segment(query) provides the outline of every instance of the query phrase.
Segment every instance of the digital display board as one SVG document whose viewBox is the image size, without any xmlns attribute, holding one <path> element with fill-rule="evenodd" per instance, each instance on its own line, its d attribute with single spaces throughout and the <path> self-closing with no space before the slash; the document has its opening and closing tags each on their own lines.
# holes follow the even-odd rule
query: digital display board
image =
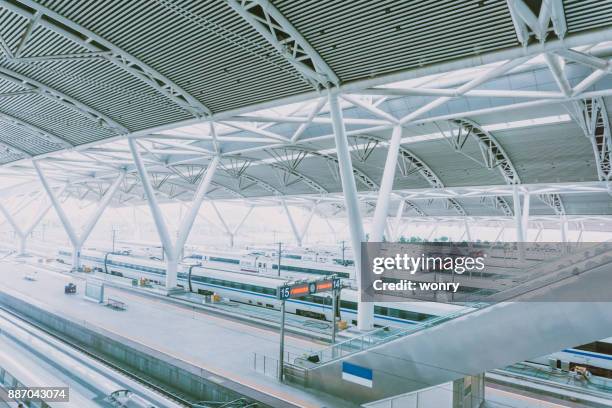
<svg viewBox="0 0 612 408">
<path fill-rule="evenodd" d="M 335 278 L 305 282 L 301 282 L 292 284 L 291 283 L 281 286 L 277 290 L 277 298 L 281 300 L 303 297 L 312 294 L 332 291 L 333 290 L 341 290 L 341 283 L 340 278 L 333 277 Z"/>
</svg>

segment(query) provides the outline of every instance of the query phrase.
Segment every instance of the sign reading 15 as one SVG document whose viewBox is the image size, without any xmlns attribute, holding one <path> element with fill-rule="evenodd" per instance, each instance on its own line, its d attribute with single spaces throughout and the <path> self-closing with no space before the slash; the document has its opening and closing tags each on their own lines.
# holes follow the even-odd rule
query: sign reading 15
<svg viewBox="0 0 612 408">
<path fill-rule="evenodd" d="M 288 286 L 283 286 L 278 289 L 278 298 L 281 299 L 287 299 L 289 298 L 291 293 L 290 291 L 290 287 Z"/>
</svg>

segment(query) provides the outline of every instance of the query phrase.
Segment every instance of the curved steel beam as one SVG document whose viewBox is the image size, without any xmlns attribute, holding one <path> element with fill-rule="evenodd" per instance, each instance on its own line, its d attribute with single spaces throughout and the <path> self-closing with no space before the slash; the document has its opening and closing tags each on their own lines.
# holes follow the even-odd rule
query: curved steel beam
<svg viewBox="0 0 612 408">
<path fill-rule="evenodd" d="M 255 183 L 263 188 L 268 191 L 276 195 L 283 195 L 283 193 L 275 187 L 268 183 L 254 176 L 244 173 L 239 177 L 242 177 L 250 181 Z"/>
<path fill-rule="evenodd" d="M 456 199 L 452 198 L 448 198 L 446 202 L 447 206 L 447 208 L 451 208 L 455 210 L 459 215 L 463 216 L 467 216 L 467 213 L 463 207 Z"/>
<path fill-rule="evenodd" d="M 111 43 L 97 34 L 32 0 L 18 0 L 12 1 L 0 0 L 0 6 L 12 12 L 31 19 L 38 15 L 37 24 L 55 32 L 72 41 L 93 53 L 99 53 L 98 58 L 103 58 L 134 77 L 147 84 L 182 108 L 196 117 L 211 116 L 212 112 L 202 103 L 179 86 L 147 64 Z M 14 3 L 22 3 L 28 9 L 20 7 Z M 34 14 L 29 10 L 35 10 Z"/>
<path fill-rule="evenodd" d="M 34 125 L 30 124 L 8 114 L 0 112 L 0 121 L 19 127 L 23 129 L 34 136 L 42 138 L 52 143 L 60 145 L 65 148 L 70 148 L 74 146 L 58 136 L 39 128 Z"/>
<path fill-rule="evenodd" d="M 414 211 L 418 216 L 422 216 L 422 217 L 426 216 L 425 212 L 420 208 L 413 202 L 409 200 L 404 200 L 405 206 Z"/>
<path fill-rule="evenodd" d="M 450 121 L 452 137 L 457 138 L 451 142 L 456 151 L 460 151 L 462 145 L 467 137 L 471 136 L 478 143 L 484 162 L 485 167 L 492 169 L 496 167 L 499 169 L 507 184 L 520 184 L 520 179 L 518 173 L 509 157 L 497 140 L 487 131 L 482 128 L 478 123 L 468 119 L 456 119 Z M 457 133 L 453 132 L 452 125 L 459 127 Z"/>
<path fill-rule="evenodd" d="M 496 196 L 495 199 L 497 208 L 499 208 L 503 211 L 505 216 L 513 216 L 513 211 L 506 199 L 500 196 Z"/>
<path fill-rule="evenodd" d="M 23 156 L 26 158 L 31 158 L 32 156 L 31 154 L 10 144 L 5 141 L 0 141 L 0 145 L 9 151 L 11 151 L 15 154 Z"/>
<path fill-rule="evenodd" d="M 507 184 L 511 185 L 516 184 L 520 184 L 520 178 L 510 158 L 497 140 L 489 132 L 485 130 L 477 123 L 471 120 L 465 119 L 449 120 L 449 127 L 452 138 L 447 138 L 455 151 L 460 152 L 467 138 L 471 137 L 477 144 L 480 150 L 482 156 L 484 167 L 489 169 L 498 168 Z M 507 201 L 502 197 L 496 196 L 492 202 L 492 207 L 502 210 L 505 216 L 512 216 L 514 213 Z M 480 163 L 478 160 L 466 154 L 467 157 Z"/>
<path fill-rule="evenodd" d="M 316 88 L 321 86 L 325 88 L 339 84 L 339 79 L 331 68 L 320 55 L 269 0 L 226 0 L 229 6 L 237 13 L 274 47 L 278 53 L 282 55 L 307 81 Z"/>
<path fill-rule="evenodd" d="M 228 167 L 221 162 L 219 166 L 219 170 L 221 170 L 230 177 L 239 181 L 245 179 L 262 187 L 262 188 L 275 195 L 283 195 L 283 193 L 275 187 L 267 182 L 256 177 L 246 173 L 246 170 L 251 163 L 248 158 L 237 157 L 233 157 L 224 157 L 224 159 L 228 159 L 236 161 L 234 162 L 231 167 Z M 240 167 L 241 168 L 235 169 L 232 168 L 234 163 L 239 163 Z"/>
<path fill-rule="evenodd" d="M 553 209 L 556 215 L 561 216 L 566 214 L 565 210 L 564 205 L 559 194 L 553 193 L 555 194 L 538 194 L 538 198 L 548 206 Z"/>
<path fill-rule="evenodd" d="M 185 182 L 178 182 L 174 180 L 169 179 L 168 182 L 175 185 L 194 191 L 196 190 L 197 184 L 200 179 L 205 173 L 207 166 L 201 165 L 196 166 L 194 165 L 189 165 L 192 167 L 198 167 L 201 169 L 196 174 L 186 175 L 184 173 L 177 169 L 177 167 L 182 167 L 182 165 L 176 165 L 172 166 L 168 166 L 168 169 L 176 175 Z M 230 195 L 236 198 L 246 198 L 246 196 L 220 183 L 215 181 L 211 181 L 211 184 L 222 190 L 226 192 Z M 214 191 L 214 189 L 210 189 L 209 192 Z"/>
<path fill-rule="evenodd" d="M 319 183 L 296 169 L 298 163 L 309 153 L 303 152 L 299 152 L 297 153 L 305 155 L 296 159 L 297 163 L 293 166 L 283 164 L 288 161 L 283 159 L 283 155 L 276 153 L 276 150 L 283 150 L 285 153 L 287 149 L 281 148 L 283 149 L 275 149 L 265 150 L 270 156 L 276 160 L 276 162 L 265 162 L 261 160 L 253 159 L 256 162 L 262 163 L 266 165 L 284 172 L 285 174 L 292 175 L 298 178 L 318 193 L 323 194 L 330 193 L 327 189 Z"/>
<path fill-rule="evenodd" d="M 444 184 L 434 171 L 421 159 L 412 152 L 400 145 L 399 148 L 399 156 L 401 160 L 397 162 L 403 175 L 410 175 L 413 171 L 417 172 L 434 188 L 445 188 Z M 464 216 L 468 214 L 458 201 L 451 199 L 447 199 L 447 203 L 446 207 L 450 209 L 454 209 L 457 213 Z M 381 137 L 371 135 L 359 135 L 358 138 L 366 138 L 378 142 L 387 143 L 388 141 Z"/>
<path fill-rule="evenodd" d="M 603 98 L 598 98 L 586 99 L 573 102 L 574 112 L 569 111 L 580 126 L 584 134 L 592 144 L 597 170 L 598 177 L 600 181 L 608 181 L 612 180 L 612 135 L 607 110 Z"/>
<path fill-rule="evenodd" d="M 230 195 L 236 198 L 246 198 L 248 197 L 235 190 L 223 184 L 216 181 L 211 181 L 211 185 L 212 185 L 224 191 Z M 208 194 L 209 194 L 216 189 L 213 189 L 215 188 L 208 190 Z"/>
<path fill-rule="evenodd" d="M 338 160 L 336 156 L 331 155 L 327 154 L 311 149 L 301 146 L 295 146 L 288 146 L 283 148 L 290 151 L 298 151 L 307 153 L 313 156 L 319 157 L 337 166 L 338 166 Z M 353 173 L 357 180 L 369 189 L 374 190 L 379 188 L 378 184 L 373 180 L 365 173 L 361 170 L 357 168 L 353 164 Z"/>
<path fill-rule="evenodd" d="M 216 189 L 219 189 L 224 191 L 234 198 L 246 198 L 246 196 L 217 181 L 211 181 L 211 185 L 216 187 L 208 190 L 208 194 L 209 194 Z M 197 182 L 196 184 L 184 182 L 180 182 L 176 180 L 168 180 L 167 182 L 174 185 L 185 189 L 190 191 L 195 192 L 197 188 Z"/>
<path fill-rule="evenodd" d="M 86 117 L 102 127 L 119 134 L 128 134 L 129 130 L 108 116 L 91 107 L 86 105 L 71 97 L 61 92 L 39 82 L 14 71 L 8 69 L 4 67 L 0 67 L 0 79 L 13 83 L 35 93 L 39 94 L 57 103 Z"/>
</svg>

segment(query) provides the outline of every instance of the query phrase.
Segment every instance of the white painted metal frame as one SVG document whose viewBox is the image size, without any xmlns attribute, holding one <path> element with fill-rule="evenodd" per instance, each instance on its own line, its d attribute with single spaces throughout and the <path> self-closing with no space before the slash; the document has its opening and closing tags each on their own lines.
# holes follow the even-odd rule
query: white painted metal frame
<svg viewBox="0 0 612 408">
<path fill-rule="evenodd" d="M 125 172 L 121 171 L 119 175 L 111 185 L 101 199 L 97 207 L 86 222 L 82 230 L 80 235 L 76 232 L 62 206 L 52 189 L 47 179 L 42 171 L 38 162 L 33 160 L 33 165 L 36 171 L 40 181 L 50 200 L 73 246 L 72 263 L 73 269 L 78 270 L 80 267 L 80 253 L 83 245 L 89 236 L 106 208 L 110 203 L 115 193 L 125 178 Z"/>
<path fill-rule="evenodd" d="M 152 215 L 162 244 L 166 255 L 166 290 L 173 290 L 177 285 L 177 279 L 179 256 L 188 237 L 196 217 L 210 185 L 219 162 L 219 157 L 215 156 L 210 163 L 205 174 L 200 180 L 190 208 L 187 214 L 183 217 L 176 242 L 176 246 L 172 241 L 170 235 L 147 171 L 142 160 L 137 143 L 134 139 L 128 139 L 129 145 L 147 200 Z"/>
<path fill-rule="evenodd" d="M 326 88 L 332 85 L 339 86 L 339 79 L 330 67 L 295 28 L 274 6 L 269 0 L 227 0 L 228 5 L 233 9 L 261 35 L 310 83 L 317 88 L 322 87 Z"/>
<path fill-rule="evenodd" d="M 363 221 L 361 217 L 357 192 L 347 137 L 342 116 L 342 111 L 339 104 L 337 93 L 332 92 L 329 96 L 329 101 L 330 113 L 333 123 L 339 169 L 344 197 L 344 201 L 349 222 L 349 229 L 354 256 L 355 268 L 355 276 L 358 292 L 361 293 L 361 275 L 362 271 L 361 260 L 361 245 L 365 238 L 363 227 Z M 358 328 L 362 330 L 367 330 L 373 328 L 373 304 L 362 302 L 360 298 L 358 301 L 358 319 L 357 317 Z"/>
</svg>

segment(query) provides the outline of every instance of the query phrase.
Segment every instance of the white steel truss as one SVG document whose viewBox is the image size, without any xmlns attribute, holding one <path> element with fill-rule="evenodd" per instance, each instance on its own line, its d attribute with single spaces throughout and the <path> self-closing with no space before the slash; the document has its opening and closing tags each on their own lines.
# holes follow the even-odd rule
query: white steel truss
<svg viewBox="0 0 612 408">
<path fill-rule="evenodd" d="M 458 119 L 447 122 L 449 133 L 441 131 L 454 150 L 489 169 L 498 168 L 505 180 L 509 184 L 520 184 L 520 179 L 509 157 L 494 137 L 479 125 L 473 121 L 468 119 Z M 473 157 L 465 153 L 462 149 L 467 141 L 470 137 L 477 142 L 481 155 L 481 160 Z"/>
<path fill-rule="evenodd" d="M 295 28 L 274 6 L 269 0 L 227 0 L 228 5 L 233 9 L 261 35 L 312 85 L 316 88 L 334 86 L 339 85 L 339 79 L 330 67 Z"/>
<path fill-rule="evenodd" d="M 612 137 L 608 115 L 603 98 L 593 98 L 574 102 L 574 117 L 591 143 L 593 148 L 598 177 L 601 181 L 612 181 Z"/>
<path fill-rule="evenodd" d="M 32 79 L 4 67 L 0 67 L 0 79 L 10 82 L 24 88 L 26 91 L 36 93 L 84 116 L 93 122 L 97 125 L 110 130 L 118 134 L 128 134 L 129 130 L 108 116 L 93 108 L 61 92 Z"/>
<path fill-rule="evenodd" d="M 553 209 L 556 215 L 563 216 L 565 215 L 565 208 L 561 199 L 560 195 L 556 193 L 551 194 L 539 194 L 538 197 L 539 199 L 552 209 Z"/>
<path fill-rule="evenodd" d="M 531 36 L 534 36 L 541 42 L 547 41 L 548 33 L 552 30 L 559 39 L 563 39 L 567 31 L 567 27 L 562 0 L 542 0 L 539 10 L 534 10 L 523 0 L 507 0 L 508 5 L 513 21 L 518 39 L 523 45 L 527 45 Z"/>
<path fill-rule="evenodd" d="M 416 172 L 434 188 L 443 188 L 444 184 L 432 169 L 421 159 L 408 149 L 400 145 L 398 152 L 399 154 L 397 163 L 400 173 L 403 177 L 407 177 Z M 460 215 L 467 215 L 464 209 L 458 201 L 453 199 L 448 199 L 446 203 L 446 208 L 453 209 Z M 382 143 L 386 141 L 382 138 L 368 134 L 366 135 L 359 135 L 356 139 L 364 139 L 378 143 Z"/>
<path fill-rule="evenodd" d="M 298 167 L 303 160 L 309 153 L 303 150 L 294 150 L 282 148 L 266 150 L 266 151 L 275 161 L 266 161 L 266 165 L 278 170 L 282 173 L 281 181 L 285 187 L 297 181 L 302 181 L 316 192 L 322 194 L 327 194 L 329 191 L 322 185 L 310 177 L 298 171 Z M 292 175 L 296 180 L 291 180 Z"/>
<path fill-rule="evenodd" d="M 20 0 L 16 3 L 2 0 L 0 6 L 31 20 L 20 47 L 23 47 L 34 26 L 42 26 L 61 35 L 86 49 L 87 53 L 82 54 L 62 55 L 53 56 L 52 59 L 90 58 L 101 58 L 112 63 L 117 67 L 150 86 L 164 96 L 195 117 L 211 116 L 211 111 L 199 101 L 175 83 L 148 65 L 93 32 L 32 0 Z M 40 57 L 39 60 L 44 60 L 50 57 Z M 21 7 L 19 3 L 28 7 Z M 13 57 L 18 53 L 13 53 Z"/>
<path fill-rule="evenodd" d="M 482 165 L 486 168 L 491 169 L 498 168 L 505 180 L 509 184 L 516 184 L 520 183 L 519 177 L 509 157 L 494 137 L 474 121 L 467 119 L 448 120 L 447 125 L 449 130 L 448 135 L 440 129 L 441 133 L 445 137 L 455 151 Z M 500 210 L 507 216 L 511 216 L 513 211 L 507 201 L 502 196 L 495 196 L 490 200 L 485 198 L 482 202 Z M 463 148 L 470 137 L 475 140 L 480 151 L 481 155 L 480 159 L 474 157 L 464 152 Z"/>
</svg>

